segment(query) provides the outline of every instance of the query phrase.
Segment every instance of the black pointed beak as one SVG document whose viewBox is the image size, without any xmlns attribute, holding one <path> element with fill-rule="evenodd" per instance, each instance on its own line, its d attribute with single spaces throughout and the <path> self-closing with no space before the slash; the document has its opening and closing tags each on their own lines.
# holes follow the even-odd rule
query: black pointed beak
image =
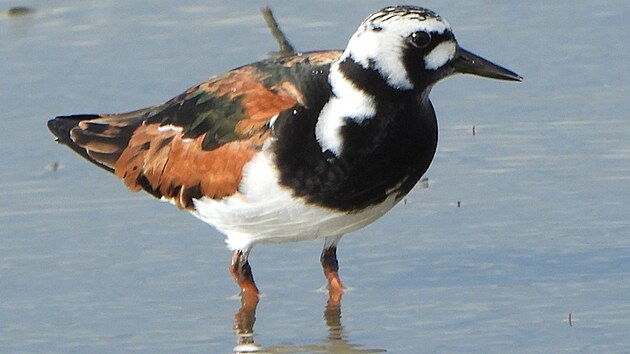
<svg viewBox="0 0 630 354">
<path fill-rule="evenodd" d="M 484 77 L 495 79 L 513 81 L 522 81 L 523 78 L 517 74 L 507 69 L 495 64 L 460 47 L 459 46 L 456 58 L 455 57 L 451 63 L 454 68 L 454 72 L 459 73 L 471 74 Z"/>
</svg>

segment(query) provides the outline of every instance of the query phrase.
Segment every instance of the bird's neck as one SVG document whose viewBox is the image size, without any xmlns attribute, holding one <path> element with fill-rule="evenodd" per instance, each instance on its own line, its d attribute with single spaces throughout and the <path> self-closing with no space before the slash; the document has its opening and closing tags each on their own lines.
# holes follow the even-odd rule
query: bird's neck
<svg viewBox="0 0 630 354">
<path fill-rule="evenodd" d="M 370 68 L 365 68 L 349 57 L 343 58 L 332 65 L 328 78 L 332 93 L 331 97 L 322 110 L 317 120 L 316 131 L 317 139 L 323 151 L 329 151 L 338 157 L 343 151 L 343 142 L 340 134 L 342 127 L 351 122 L 361 124 L 368 124 L 371 120 L 380 119 L 385 116 L 390 116 L 391 111 L 396 109 L 399 104 L 413 94 L 411 90 L 401 90 L 390 87 L 377 70 Z"/>
</svg>

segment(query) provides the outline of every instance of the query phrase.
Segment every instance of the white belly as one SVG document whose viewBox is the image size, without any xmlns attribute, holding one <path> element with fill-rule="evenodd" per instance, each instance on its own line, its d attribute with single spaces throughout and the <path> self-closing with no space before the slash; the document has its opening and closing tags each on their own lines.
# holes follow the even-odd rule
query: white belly
<svg viewBox="0 0 630 354">
<path fill-rule="evenodd" d="M 314 239 L 320 237 L 341 235 L 356 230 L 369 224 L 379 218 L 394 206 L 398 200 L 395 193 L 379 204 L 354 213 L 345 213 L 308 204 L 302 198 L 295 198 L 290 190 L 278 184 L 279 177 L 273 167 L 269 151 L 257 154 L 245 167 L 244 175 L 240 188 L 240 192 L 233 196 L 219 200 L 204 197 L 194 201 L 195 209 L 195 216 L 212 225 L 227 236 L 226 243 L 231 250 L 247 250 L 257 243 L 274 242 L 288 242 Z"/>
</svg>

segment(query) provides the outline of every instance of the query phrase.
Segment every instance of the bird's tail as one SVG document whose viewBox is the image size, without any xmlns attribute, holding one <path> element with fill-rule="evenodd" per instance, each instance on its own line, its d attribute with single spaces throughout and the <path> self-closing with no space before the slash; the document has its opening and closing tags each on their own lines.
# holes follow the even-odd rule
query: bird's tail
<svg viewBox="0 0 630 354">
<path fill-rule="evenodd" d="M 48 127 L 56 137 L 58 142 L 64 144 L 89 161 L 110 172 L 114 172 L 114 165 L 128 144 L 135 130 L 142 122 L 150 112 L 150 108 L 118 115 L 96 115 L 92 114 L 63 116 L 56 117 L 48 121 Z"/>
</svg>

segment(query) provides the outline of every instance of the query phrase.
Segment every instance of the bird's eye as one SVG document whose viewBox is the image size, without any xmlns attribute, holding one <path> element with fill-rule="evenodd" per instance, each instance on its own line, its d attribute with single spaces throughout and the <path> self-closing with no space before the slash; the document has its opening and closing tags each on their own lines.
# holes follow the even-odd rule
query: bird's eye
<svg viewBox="0 0 630 354">
<path fill-rule="evenodd" d="M 430 34 L 422 31 L 412 33 L 409 37 L 410 44 L 417 48 L 424 48 L 428 46 L 431 40 L 431 38 Z"/>
</svg>

